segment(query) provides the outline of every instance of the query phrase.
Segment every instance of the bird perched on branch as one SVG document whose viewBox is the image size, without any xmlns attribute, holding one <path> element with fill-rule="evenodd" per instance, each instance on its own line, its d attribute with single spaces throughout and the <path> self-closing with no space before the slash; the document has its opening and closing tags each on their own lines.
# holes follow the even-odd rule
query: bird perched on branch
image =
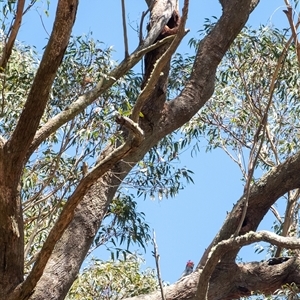
<svg viewBox="0 0 300 300">
<path fill-rule="evenodd" d="M 184 271 L 180 278 L 181 279 L 186 276 L 192 273 L 193 272 L 194 264 L 190 259 L 187 263 Z"/>
</svg>

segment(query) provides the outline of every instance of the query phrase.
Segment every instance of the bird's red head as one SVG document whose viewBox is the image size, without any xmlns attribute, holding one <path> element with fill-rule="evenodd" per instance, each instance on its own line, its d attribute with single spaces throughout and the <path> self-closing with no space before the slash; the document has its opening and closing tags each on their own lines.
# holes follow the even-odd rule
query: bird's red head
<svg viewBox="0 0 300 300">
<path fill-rule="evenodd" d="M 194 263 L 190 260 L 187 262 L 187 266 L 192 267 L 194 267 Z"/>
</svg>

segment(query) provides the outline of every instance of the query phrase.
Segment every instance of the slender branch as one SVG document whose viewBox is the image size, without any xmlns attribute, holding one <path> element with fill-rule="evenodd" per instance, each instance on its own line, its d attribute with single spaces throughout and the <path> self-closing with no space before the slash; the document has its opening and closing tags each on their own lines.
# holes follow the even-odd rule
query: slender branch
<svg viewBox="0 0 300 300">
<path fill-rule="evenodd" d="M 26 9 L 24 11 L 23 15 L 25 15 L 31 8 L 38 0 L 31 0 L 31 1 L 28 5 Z"/>
<path fill-rule="evenodd" d="M 274 154 L 276 162 L 276 164 L 280 164 L 280 158 L 279 160 L 278 152 L 274 144 L 273 140 L 271 136 L 270 129 L 267 123 L 266 128 L 266 136 L 271 146 L 271 148 Z"/>
<path fill-rule="evenodd" d="M 49 35 L 50 37 L 50 35 L 45 25 L 43 20 L 43 16 L 39 13 L 38 12 L 40 19 L 41 23 L 44 30 L 48 37 Z"/>
<path fill-rule="evenodd" d="M 149 9 L 148 9 L 144 12 L 143 10 L 140 23 L 139 37 L 139 41 L 140 43 L 138 44 L 141 44 L 143 40 L 143 22 L 145 17 L 149 11 Z"/>
<path fill-rule="evenodd" d="M 41 62 L 34 79 L 25 104 L 15 129 L 6 145 L 6 151 L 8 159 L 8 162 L 12 162 L 10 167 L 19 167 L 21 173 L 21 168 L 31 143 L 35 135 L 48 100 L 50 91 L 59 66 L 63 58 L 64 53 L 70 38 L 71 32 L 76 16 L 78 0 L 62 0 L 58 2 L 55 20 L 51 36 L 44 53 Z"/>
<path fill-rule="evenodd" d="M 274 206 L 273 204 L 270 208 L 270 210 L 273 214 L 280 224 L 281 224 L 283 223 L 279 213 Z M 277 256 L 276 254 L 275 256 Z"/>
<path fill-rule="evenodd" d="M 153 231 L 153 239 L 154 253 L 153 253 L 155 258 L 157 273 L 158 280 L 160 288 L 162 300 L 166 300 L 164 292 L 163 287 L 161 276 L 159 262 L 160 256 L 158 252 L 158 249 L 156 241 L 155 231 Z"/>
<path fill-rule="evenodd" d="M 125 0 L 121 0 L 122 8 L 122 13 L 123 29 L 124 42 L 125 54 L 125 59 L 129 56 L 128 45 L 127 27 L 126 22 L 125 4 Z"/>
<path fill-rule="evenodd" d="M 272 78 L 269 90 L 270 91 L 269 96 L 268 102 L 263 115 L 256 132 L 254 138 L 254 142 L 250 152 L 249 159 L 247 180 L 245 186 L 245 194 L 244 205 L 242 215 L 239 223 L 235 233 L 235 237 L 239 234 L 247 212 L 248 205 L 250 193 L 250 187 L 254 172 L 254 169 L 260 154 L 260 151 L 262 147 L 267 130 L 267 122 L 268 112 L 271 105 L 275 88 L 275 85 L 278 80 L 278 76 L 281 69 L 282 69 L 283 65 L 282 63 L 287 52 L 288 46 L 290 45 L 291 39 L 287 41 L 286 46 L 281 54 L 279 58 L 274 72 Z M 255 155 L 255 153 L 260 133 L 263 132 L 260 138 L 260 142 L 257 150 Z"/>
<path fill-rule="evenodd" d="M 11 31 L 7 42 L 6 42 L 2 52 L 2 56 L 0 60 L 0 73 L 5 71 L 6 67 L 6 66 L 12 52 L 13 47 L 22 21 L 23 12 L 25 3 L 25 0 L 18 0 L 16 14 L 14 19 L 14 23 L 12 25 L 10 29 Z"/>
<path fill-rule="evenodd" d="M 244 204 L 242 214 L 234 236 L 238 235 L 241 229 L 245 219 L 248 207 L 250 194 L 251 183 L 253 179 L 254 170 L 258 159 L 260 154 L 260 151 L 262 147 L 264 141 L 265 131 L 265 126 L 266 126 L 268 110 L 270 106 L 271 103 L 270 100 L 261 121 L 255 134 L 254 139 L 253 145 L 251 149 L 249 157 L 248 170 L 244 192 L 245 193 Z M 259 136 L 261 131 L 263 131 L 260 142 L 257 149 L 257 145 L 259 140 Z"/>
<path fill-rule="evenodd" d="M 287 205 L 286 208 L 283 226 L 282 229 L 281 236 L 283 236 L 285 237 L 289 235 L 291 227 L 293 223 L 294 213 L 295 207 L 299 198 L 300 194 L 300 190 L 298 189 L 296 189 L 293 193 L 291 192 L 288 193 Z M 277 247 L 275 254 L 275 258 L 276 257 L 280 256 L 282 249 L 281 247 Z"/>
</svg>

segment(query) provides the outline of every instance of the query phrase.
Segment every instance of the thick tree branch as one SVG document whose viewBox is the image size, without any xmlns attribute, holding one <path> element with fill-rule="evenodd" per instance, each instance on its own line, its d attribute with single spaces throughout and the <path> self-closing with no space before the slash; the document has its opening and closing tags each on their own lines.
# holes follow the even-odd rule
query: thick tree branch
<svg viewBox="0 0 300 300">
<path fill-rule="evenodd" d="M 11 137 L 6 146 L 7 157 L 10 158 L 11 168 L 20 168 L 20 173 L 28 149 L 33 139 L 46 106 L 51 88 L 58 68 L 62 59 L 69 40 L 72 28 L 75 20 L 78 3 L 78 0 L 61 0 L 58 3 L 54 25 L 50 39 L 46 48 L 32 85 L 26 102 L 16 127 Z"/>
<path fill-rule="evenodd" d="M 282 257 L 278 258 L 272 258 L 263 262 L 255 262 L 236 265 L 235 263 L 228 264 L 226 263 L 221 263 L 217 266 L 216 271 L 212 276 L 208 296 L 209 299 L 222 299 L 226 300 L 237 299 L 242 297 L 249 296 L 254 292 L 258 292 L 261 294 L 269 295 L 278 289 L 281 289 L 283 285 L 294 283 L 299 286 L 300 280 L 299 272 L 300 260 L 296 257 Z M 222 279 L 228 278 L 227 283 L 222 286 L 217 282 Z M 228 273 L 231 275 L 229 279 Z M 215 289 L 218 285 L 219 289 Z"/>
<path fill-rule="evenodd" d="M 250 190 L 249 200 L 247 213 L 240 234 L 243 234 L 249 231 L 255 231 L 263 218 L 275 201 L 289 191 L 300 187 L 300 179 L 298 175 L 300 171 L 300 152 L 295 155 L 276 167 L 274 167 L 259 180 L 253 184 Z M 211 244 L 209 248 L 219 243 L 220 241 L 228 239 L 235 231 L 241 217 L 243 209 L 243 203 L 245 195 L 243 195 L 234 207 L 232 211 L 228 214 L 224 223 L 221 229 Z M 232 252 L 228 252 L 222 261 L 232 262 L 236 258 L 237 251 L 233 250 Z M 197 268 L 201 268 L 205 263 L 210 249 L 207 249 L 203 255 Z"/>
<path fill-rule="evenodd" d="M 214 90 L 215 74 L 217 68 L 221 60 L 235 38 L 239 33 L 247 21 L 250 14 L 259 1 L 249 0 L 244 1 L 232 0 L 226 2 L 226 9 L 219 20 L 211 31 L 199 44 L 194 64 L 190 78 L 188 82 L 180 95 L 173 100 L 166 103 L 164 115 L 162 116 L 163 124 L 160 124 L 160 128 L 164 128 L 165 132 L 171 132 L 191 119 L 208 100 L 211 96 Z"/>
<path fill-rule="evenodd" d="M 65 48 L 68 42 L 75 18 L 77 6 L 77 0 L 61 0 L 58 5 L 53 32 L 32 85 L 24 108 L 10 139 L 5 144 L 1 153 L 0 165 L 1 189 L 1 222 L 0 231 L 1 257 L 1 263 L 2 269 L 0 297 L 15 288 L 17 284 L 23 281 L 24 269 L 24 229 L 21 198 L 20 194 L 21 176 L 25 161 L 25 157 L 31 142 L 38 127 L 40 119 L 44 113 L 44 109 L 48 100 L 48 96 L 58 67 L 63 56 Z M 23 298 L 29 295 L 28 289 L 25 293 Z M 11 299 L 21 299 L 17 297 Z"/>
<path fill-rule="evenodd" d="M 108 206 L 114 195 L 120 183 L 124 176 L 122 172 L 117 178 L 108 173 L 92 185 L 92 186 L 80 202 L 75 212 L 74 218 L 62 237 L 56 245 L 48 262 L 41 278 L 38 282 L 32 295 L 29 300 L 52 299 L 63 299 L 66 295 L 78 273 L 82 262 L 85 259 L 103 218 L 107 210 Z M 46 286 L 50 278 L 52 285 L 51 290 Z"/>
<path fill-rule="evenodd" d="M 198 299 L 207 299 L 207 293 L 209 286 L 209 281 L 212 275 L 215 270 L 217 265 L 222 258 L 224 253 L 237 249 L 239 250 L 242 246 L 249 245 L 256 242 L 264 241 L 282 247 L 290 249 L 300 249 L 300 240 L 295 238 L 285 237 L 279 236 L 274 233 L 266 231 L 262 231 L 258 232 L 250 232 L 242 236 L 237 237 L 233 237 L 229 239 L 222 241 L 212 248 L 209 255 L 205 265 L 200 274 L 198 286 L 196 295 Z"/>
<path fill-rule="evenodd" d="M 174 0 L 161 0 L 159 1 L 151 1 L 147 2 L 148 6 L 151 12 L 150 24 L 150 28 L 151 28 L 146 38 L 142 43 L 141 45 L 145 47 L 152 45 L 159 35 L 164 27 L 168 22 L 172 16 L 173 12 L 176 8 L 176 1 Z"/>
<path fill-rule="evenodd" d="M 300 239 L 282 237 L 270 232 L 264 231 L 259 232 L 250 232 L 242 236 L 222 241 L 217 246 L 213 248 L 210 254 L 205 268 L 193 273 L 182 281 L 179 281 L 172 285 L 164 288 L 164 292 L 168 300 L 191 299 L 236 299 L 245 296 L 250 296 L 252 292 L 259 291 L 267 294 L 271 293 L 285 284 L 294 282 L 300 286 L 300 278 L 298 268 L 300 265 L 300 259 L 293 257 L 289 257 L 273 258 L 261 263 L 256 262 L 252 263 L 238 265 L 234 263 L 228 264 L 223 264 L 220 260 L 225 253 L 234 249 L 238 249 L 245 245 L 260 241 L 264 241 L 284 247 L 294 249 L 300 249 Z M 127 300 L 158 300 L 161 296 L 159 291 L 150 294 L 125 299 Z M 198 286 L 198 293 L 196 293 L 196 286 Z M 226 280 L 221 281 L 224 276 Z M 228 278 L 229 271 L 231 276 Z"/>
</svg>

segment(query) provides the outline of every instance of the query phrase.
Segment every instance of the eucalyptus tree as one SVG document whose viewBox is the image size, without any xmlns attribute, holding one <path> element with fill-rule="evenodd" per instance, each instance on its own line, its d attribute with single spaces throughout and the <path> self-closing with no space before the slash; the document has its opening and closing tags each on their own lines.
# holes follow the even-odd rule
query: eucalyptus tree
<svg viewBox="0 0 300 300">
<path fill-rule="evenodd" d="M 16 41 L 23 15 L 37 3 L 33 1 L 25 8 L 25 0 L 7 1 L 3 6 L 2 28 L 3 32 L 0 63 L 1 75 L 0 208 L 0 297 L 4 299 L 64 299 L 79 273 L 80 267 L 92 247 L 97 247 L 111 237 L 143 244 L 147 238 L 147 227 L 137 211 L 133 199 L 121 189 L 126 184 L 139 187 L 138 194 L 157 192 L 161 195 L 174 195 L 180 187 L 179 177 L 191 180 L 188 171 L 172 169 L 172 162 L 180 145 L 172 140 L 172 133 L 191 121 L 183 130 L 190 133 L 208 134 L 212 147 L 221 146 L 230 153 L 229 147 L 242 152 L 250 147 L 249 165 L 244 169 L 245 181 L 245 193 L 228 215 L 221 230 L 203 255 L 194 273 L 162 291 L 138 297 L 151 299 L 160 298 L 164 292 L 168 299 L 228 299 L 251 295 L 252 291 L 273 292 L 284 284 L 299 283 L 297 268 L 299 261 L 297 256 L 286 256 L 261 263 L 239 265 L 234 261 L 241 246 L 261 240 L 268 241 L 281 247 L 279 253 L 285 253 L 285 249 L 299 249 L 298 241 L 287 236 L 290 230 L 280 236 L 268 232 L 254 233 L 261 220 L 277 199 L 299 188 L 299 155 L 296 149 L 296 140 L 289 139 L 284 147 L 275 149 L 272 134 L 283 140 L 288 135 L 284 113 L 269 120 L 270 111 L 275 114 L 273 99 L 275 87 L 288 84 L 290 79 L 280 80 L 281 68 L 286 67 L 287 51 L 294 51 L 291 42 L 298 43 L 295 31 L 298 25 L 293 23 L 291 7 L 286 8 L 292 30 L 291 41 L 282 40 L 281 51 L 268 45 L 254 56 L 245 42 L 236 45 L 240 51 L 227 52 L 257 5 L 259 0 L 234 0 L 220 1 L 222 15 L 207 31 L 200 41 L 193 41 L 197 46 L 190 68 L 179 83 L 175 75 L 180 70 L 170 69 L 172 56 L 186 33 L 185 24 L 188 14 L 189 1 L 185 0 L 182 11 L 178 13 L 176 0 L 146 0 L 145 11 L 149 8 L 150 14 L 147 37 L 141 36 L 133 53 L 129 53 L 124 22 L 125 59 L 118 64 L 112 63 L 109 48 L 103 50 L 94 40 L 70 39 L 75 20 L 79 0 L 58 0 L 53 28 L 41 59 L 21 47 Z M 266 79 L 272 63 L 259 69 L 264 85 L 257 87 L 252 98 L 249 89 L 254 87 L 254 82 L 245 81 L 254 77 L 253 59 L 269 61 L 277 50 L 273 79 Z M 225 65 L 216 71 L 223 59 L 233 61 L 232 72 L 242 76 L 237 82 Z M 270 170 L 260 179 L 253 179 L 254 168 L 260 164 Z M 142 77 L 133 73 L 132 68 L 145 57 L 145 69 Z M 224 88 L 225 99 L 217 89 L 213 100 L 225 103 L 221 106 L 209 101 L 216 86 Z M 155 164 L 158 154 L 160 148 L 168 158 L 164 164 Z M 220 119 L 223 107 L 231 124 L 223 127 Z M 258 96 L 268 88 L 268 93 L 259 103 Z M 235 83 L 245 89 L 240 92 L 230 86 Z M 212 120 L 206 118 L 211 110 L 215 114 Z M 277 129 L 274 119 L 283 121 Z M 242 104 L 242 110 L 232 106 Z M 248 107 L 254 110 L 249 116 Z M 150 289 L 138 291 L 149 293 Z M 284 154 L 282 149 L 291 149 Z M 244 52 L 247 57 L 240 60 Z M 238 134 L 235 140 L 231 134 Z M 106 228 L 105 217 L 109 220 Z"/>
</svg>

